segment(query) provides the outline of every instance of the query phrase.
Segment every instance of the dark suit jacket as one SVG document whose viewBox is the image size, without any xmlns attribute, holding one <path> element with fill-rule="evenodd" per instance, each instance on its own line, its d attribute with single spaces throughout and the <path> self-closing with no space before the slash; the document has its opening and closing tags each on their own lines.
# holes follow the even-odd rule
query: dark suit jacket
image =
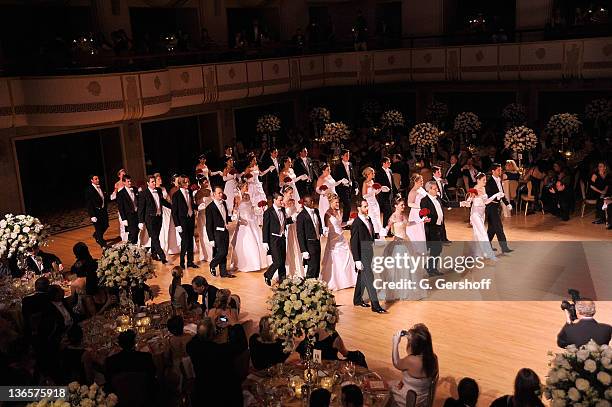
<svg viewBox="0 0 612 407">
<path fill-rule="evenodd" d="M 298 156 L 293 162 L 293 168 L 296 175 L 298 177 L 302 175 L 309 175 L 309 170 L 310 168 L 311 176 L 313 181 L 316 176 L 316 172 L 314 168 L 314 165 L 310 157 L 307 157 L 308 169 L 304 164 L 302 158 Z"/>
<path fill-rule="evenodd" d="M 372 244 L 368 244 L 363 242 L 373 242 L 378 236 L 378 234 L 374 232 L 374 227 L 370 218 L 368 218 L 370 222 L 370 227 L 374 235 L 370 234 L 368 227 L 359 216 L 353 220 L 351 227 L 350 248 L 354 261 L 370 262 L 373 255 L 373 249 Z"/>
<path fill-rule="evenodd" d="M 188 216 L 188 212 L 189 208 L 182 189 L 180 189 L 172 196 L 172 215 L 175 226 L 185 227 L 187 223 L 191 221 L 195 218 L 195 214 L 197 207 L 193 195 L 189 189 L 187 190 L 189 198 L 191 202 L 192 213 L 191 217 Z"/>
<path fill-rule="evenodd" d="M 279 158 L 277 156 L 278 172 L 276 169 L 268 172 L 264 177 L 265 191 L 270 195 L 274 192 L 278 192 L 279 188 L 279 172 L 281 169 L 281 163 Z M 274 166 L 273 158 L 267 153 L 261 163 L 260 167 L 263 171 L 267 169 L 271 166 Z"/>
<path fill-rule="evenodd" d="M 458 179 L 462 176 L 461 170 L 461 167 L 458 162 L 447 169 L 444 175 L 448 183 L 447 186 L 453 188 L 457 187 L 457 183 Z"/>
<path fill-rule="evenodd" d="M 50 335 L 55 341 L 60 342 L 64 333 L 70 326 L 66 326 L 65 321 L 63 316 L 57 307 L 52 303 L 48 306 L 50 311 L 48 315 L 48 323 L 50 327 Z M 76 323 L 75 315 L 74 315 L 73 311 L 66 301 L 62 301 L 65 308 L 71 317 L 73 322 Z"/>
<path fill-rule="evenodd" d="M 99 217 L 104 215 L 108 216 L 107 210 L 107 206 L 109 198 L 105 191 L 101 188 L 104 199 L 103 201 L 100 195 L 91 183 L 86 190 L 86 204 L 87 210 L 89 217 Z"/>
<path fill-rule="evenodd" d="M 231 214 L 229 214 L 225 201 L 223 201 L 223 205 L 227 214 L 225 222 L 221 213 L 217 207 L 216 203 L 214 201 L 207 205 L 205 210 L 206 222 L 206 229 L 209 241 L 214 241 L 215 231 L 217 231 L 217 228 L 223 228 L 223 231 L 226 231 L 226 223 L 231 222 Z"/>
<path fill-rule="evenodd" d="M 122 188 L 117 194 L 116 200 L 118 209 L 122 220 L 127 220 L 131 216 L 138 215 L 137 209 L 139 198 L 139 194 L 137 188 L 131 187 L 134 195 L 134 200 L 133 202 L 126 188 Z"/>
<path fill-rule="evenodd" d="M 48 333 L 43 328 L 43 322 L 50 312 L 50 308 L 51 304 L 50 299 L 47 293 L 37 292 L 33 294 L 25 296 L 22 300 L 22 311 L 24 327 L 24 331 L 28 337 L 31 333 L 39 335 L 44 335 Z"/>
<path fill-rule="evenodd" d="M 139 193 L 138 210 L 138 217 L 140 223 L 144 223 L 147 217 L 152 217 L 156 216 L 156 204 L 153 196 L 151 192 L 147 186 Z M 171 206 L 163 197 L 161 188 L 155 188 L 158 193 L 160 205 L 160 211 L 163 206 L 171 208 Z"/>
<path fill-rule="evenodd" d="M 389 202 L 392 206 L 394 197 L 397 192 L 397 190 L 392 182 L 393 178 L 393 173 L 391 170 L 391 183 L 389 180 L 388 176 L 383 168 L 378 168 L 375 174 L 375 182 L 380 184 L 383 186 L 387 186 L 390 190 L 389 192 L 385 192 L 381 191 L 376 197 L 377 197 L 378 202 Z"/>
<path fill-rule="evenodd" d="M 426 208 L 430 210 L 428 216 L 431 220 L 427 223 L 425 223 L 426 240 L 431 241 L 441 241 L 442 239 L 441 234 L 440 236 L 442 226 L 437 224 L 438 217 L 436 209 L 432 199 L 437 199 L 440 204 L 442 209 L 452 207 L 459 207 L 459 202 L 453 201 L 448 201 L 442 198 L 432 198 L 429 194 L 425 194 L 427 195 L 421 199 L 421 208 Z"/>
<path fill-rule="evenodd" d="M 348 174 L 341 160 L 341 162 L 335 165 L 333 172 L 333 177 L 337 182 L 343 178 L 351 181 L 351 185 L 345 187 L 343 183 L 336 186 L 336 190 L 339 195 L 351 195 L 351 191 L 359 187 L 355 174 L 354 168 L 352 163 L 349 163 L 349 172 Z"/>
<path fill-rule="evenodd" d="M 296 227 L 298 240 L 301 252 L 308 252 L 308 241 L 317 241 L 317 237 L 315 227 L 311 217 L 306 208 L 304 208 L 298 215 L 296 221 Z M 323 235 L 322 223 L 321 218 L 319 214 L 318 209 L 314 208 L 314 215 L 318 218 L 318 222 L 319 236 Z"/>
<path fill-rule="evenodd" d="M 36 274 L 41 274 L 51 272 L 53 271 L 53 263 L 61 264 L 61 260 L 57 256 L 53 254 L 44 252 L 41 249 L 37 255 L 42 258 L 42 270 L 38 268 L 37 264 L 29 254 L 26 260 L 26 264 L 28 269 L 32 270 Z"/>
<path fill-rule="evenodd" d="M 268 244 L 276 238 L 277 238 L 286 231 L 281 230 L 281 224 L 275 209 L 273 205 L 264 212 L 263 219 L 263 230 L 262 235 L 263 239 L 263 243 L 268 243 Z M 286 215 L 284 208 L 281 209 L 285 216 L 285 226 L 294 222 L 291 217 Z"/>
<path fill-rule="evenodd" d="M 494 195 L 499 192 L 502 192 L 498 187 L 496 182 L 495 181 L 492 176 L 488 178 L 485 186 L 485 190 L 488 197 L 490 197 Z M 508 201 L 504 196 L 501 200 L 505 203 L 503 204 L 509 205 Z M 491 202 L 499 205 L 500 200 L 498 199 L 496 199 Z M 500 183 L 503 182 L 500 179 Z"/>
<path fill-rule="evenodd" d="M 599 345 L 609 344 L 612 336 L 612 326 L 600 323 L 593 319 L 582 319 L 572 324 L 566 324 L 559 333 L 557 339 L 557 343 L 559 347 L 564 348 L 571 344 L 573 344 L 579 347 L 586 344 L 592 339 Z"/>
<path fill-rule="evenodd" d="M 155 376 L 156 368 L 151 354 L 147 352 L 142 352 L 134 350 L 128 351 L 122 350 L 122 351 L 107 357 L 105 361 L 105 371 L 106 385 L 112 388 L 111 384 L 114 376 L 120 373 L 127 372 L 142 372 L 146 374 L 149 382 L 150 390 L 153 391 L 155 384 Z"/>
</svg>

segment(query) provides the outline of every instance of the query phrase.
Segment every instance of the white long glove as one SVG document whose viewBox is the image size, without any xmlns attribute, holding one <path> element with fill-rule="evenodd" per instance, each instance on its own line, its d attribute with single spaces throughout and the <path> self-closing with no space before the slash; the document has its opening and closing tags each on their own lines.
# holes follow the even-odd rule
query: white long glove
<svg viewBox="0 0 612 407">
<path fill-rule="evenodd" d="M 308 260 L 310 257 L 309 253 L 307 252 L 302 252 L 302 259 L 304 260 Z"/>
<path fill-rule="evenodd" d="M 262 245 L 265 251 L 267 252 L 269 251 L 269 247 L 268 243 L 263 243 Z"/>
<path fill-rule="evenodd" d="M 128 221 L 126 220 L 122 220 L 122 225 L 124 226 L 128 226 Z"/>
<path fill-rule="evenodd" d="M 215 245 L 215 242 L 214 241 L 210 241 L 211 248 L 212 246 L 214 249 Z"/>
<path fill-rule="evenodd" d="M 356 197 L 359 193 L 359 188 L 355 188 L 354 193 Z"/>
<path fill-rule="evenodd" d="M 210 175 L 213 176 L 218 175 L 222 175 L 223 173 L 223 171 L 213 171 L 215 172 L 210 172 Z"/>
<path fill-rule="evenodd" d="M 94 223 L 98 222 L 97 221 L 97 218 L 95 217 L 91 217 L 91 221 Z"/>
<path fill-rule="evenodd" d="M 505 196 L 504 192 L 501 192 L 501 191 L 496 194 L 497 199 L 501 199 L 505 197 Z"/>
<path fill-rule="evenodd" d="M 512 211 L 513 208 L 511 204 L 509 204 L 508 206 L 507 204 L 507 209 L 510 211 Z"/>
<path fill-rule="evenodd" d="M 175 228 L 178 233 L 182 233 L 182 231 L 183 231 L 181 226 L 176 226 Z"/>
<path fill-rule="evenodd" d="M 145 229 L 144 228 L 144 224 L 143 223 L 139 223 L 138 225 L 138 229 L 141 230 Z"/>
<path fill-rule="evenodd" d="M 381 189 L 382 192 L 386 193 L 390 191 L 390 188 L 386 186 L 382 186 Z"/>
<path fill-rule="evenodd" d="M 360 271 L 362 271 L 364 268 L 363 263 L 360 261 L 356 261 L 355 264 L 356 269 Z"/>
</svg>

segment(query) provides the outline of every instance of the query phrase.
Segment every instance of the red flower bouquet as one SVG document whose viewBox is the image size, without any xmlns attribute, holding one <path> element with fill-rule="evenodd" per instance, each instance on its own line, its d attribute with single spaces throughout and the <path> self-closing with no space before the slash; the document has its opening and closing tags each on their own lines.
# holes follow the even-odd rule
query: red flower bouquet
<svg viewBox="0 0 612 407">
<path fill-rule="evenodd" d="M 421 210 L 420 208 L 419 215 L 420 217 L 424 217 L 428 216 L 430 212 L 428 208 L 422 208 Z"/>
<path fill-rule="evenodd" d="M 324 191 L 325 191 L 329 188 L 328 187 L 327 185 L 321 185 L 319 188 L 319 190 Z"/>
<path fill-rule="evenodd" d="M 382 188 L 382 185 L 379 183 L 374 183 L 372 186 L 373 189 L 378 190 Z"/>
<path fill-rule="evenodd" d="M 235 175 L 237 174 L 237 170 L 233 168 L 228 172 L 231 175 Z"/>
<path fill-rule="evenodd" d="M 227 200 L 227 195 L 225 194 L 223 194 L 222 197 L 223 200 Z"/>
<path fill-rule="evenodd" d="M 189 188 L 190 188 L 191 191 L 196 191 L 200 189 L 200 188 L 197 184 L 193 183 L 195 184 L 191 184 Z"/>
<path fill-rule="evenodd" d="M 253 174 L 252 173 L 248 173 L 244 175 L 245 180 L 246 179 L 249 179 L 253 177 Z"/>
<path fill-rule="evenodd" d="M 305 204 L 304 203 L 304 199 L 301 199 L 297 202 L 301 205 Z"/>
<path fill-rule="evenodd" d="M 469 194 L 478 195 L 478 191 L 474 188 L 470 188 L 469 190 L 468 188 L 468 192 Z"/>
<path fill-rule="evenodd" d="M 293 180 L 289 177 L 285 177 L 283 180 L 284 183 L 289 183 Z"/>
<path fill-rule="evenodd" d="M 358 213 L 356 212 L 351 212 L 349 216 L 351 220 L 352 219 L 356 219 L 358 215 Z"/>
<path fill-rule="evenodd" d="M 257 205 L 258 205 L 259 208 L 263 208 L 267 206 L 267 202 L 266 200 L 262 200 L 260 201 L 259 201 Z"/>
</svg>

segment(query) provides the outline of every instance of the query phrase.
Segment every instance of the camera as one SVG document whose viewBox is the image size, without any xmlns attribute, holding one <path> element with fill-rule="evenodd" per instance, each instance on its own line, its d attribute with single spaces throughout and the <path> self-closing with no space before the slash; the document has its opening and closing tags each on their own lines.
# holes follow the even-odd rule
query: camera
<svg viewBox="0 0 612 407">
<path fill-rule="evenodd" d="M 579 291 L 574 289 L 568 289 L 568 293 L 571 297 L 571 302 L 567 300 L 563 300 L 561 303 L 561 309 L 569 312 L 570 319 L 573 323 L 577 318 L 576 309 L 576 302 L 581 299 Z"/>
<path fill-rule="evenodd" d="M 225 323 L 227 323 L 229 319 L 228 318 L 227 316 L 223 315 L 219 317 L 219 321 Z"/>
<path fill-rule="evenodd" d="M 400 334 L 400 337 L 408 336 L 409 335 L 409 331 L 405 330 L 402 330 Z"/>
</svg>

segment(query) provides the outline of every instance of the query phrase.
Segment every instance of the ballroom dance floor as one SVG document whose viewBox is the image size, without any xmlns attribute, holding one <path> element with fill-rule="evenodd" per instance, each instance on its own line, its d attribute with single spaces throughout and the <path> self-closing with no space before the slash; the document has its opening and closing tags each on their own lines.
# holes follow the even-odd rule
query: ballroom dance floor
<svg viewBox="0 0 612 407">
<path fill-rule="evenodd" d="M 480 406 L 487 406 L 494 398 L 512 391 L 515 373 L 522 367 L 532 367 L 545 380 L 549 350 L 556 351 L 556 335 L 566 319 L 557 301 L 401 301 L 387 306 L 390 314 L 382 315 L 376 314 L 367 309 L 352 306 L 352 288 L 336 292 L 337 303 L 342 304 L 340 320 L 337 328 L 349 350 L 359 349 L 364 353 L 370 367 L 383 375 L 385 379 L 400 379 L 400 372 L 394 369 L 391 362 L 391 337 L 396 330 L 408 328 L 416 322 L 425 323 L 430 329 L 440 365 L 440 378 L 435 405 L 440 405 L 448 395 L 456 395 L 456 384 L 462 377 L 469 376 L 477 380 L 481 389 Z M 506 234 L 509 241 L 612 241 L 612 231 L 608 231 L 601 225 L 592 225 L 592 213 L 583 218 L 573 216 L 569 222 L 561 222 L 550 215 L 535 214 L 525 217 L 519 214 L 504 220 Z M 221 288 L 227 288 L 241 296 L 243 315 L 241 319 L 250 319 L 256 322 L 266 311 L 266 302 L 271 290 L 263 282 L 262 272 L 238 273 L 237 279 L 223 279 L 211 276 L 207 263 L 200 263 L 200 268 L 186 270 L 184 282 L 199 274 L 205 276 L 210 283 Z M 86 227 L 54 235 L 47 250 L 58 255 L 68 268 L 73 262 L 72 247 L 78 240 L 88 243 L 94 257 L 99 257 L 101 251 L 92 238 L 93 227 Z M 447 215 L 448 238 L 454 241 L 471 240 L 472 231 L 465 222 L 466 214 L 463 210 L 452 210 Z M 170 256 L 166 267 L 156 262 L 158 275 L 150 284 L 160 286 L 162 292 L 156 301 L 167 300 L 172 262 L 178 263 L 177 256 Z M 612 302 L 597 302 L 596 320 L 612 324 Z M 107 240 L 117 236 L 118 225 L 115 220 L 106 235 Z M 604 260 L 609 271 L 612 254 Z"/>
</svg>

